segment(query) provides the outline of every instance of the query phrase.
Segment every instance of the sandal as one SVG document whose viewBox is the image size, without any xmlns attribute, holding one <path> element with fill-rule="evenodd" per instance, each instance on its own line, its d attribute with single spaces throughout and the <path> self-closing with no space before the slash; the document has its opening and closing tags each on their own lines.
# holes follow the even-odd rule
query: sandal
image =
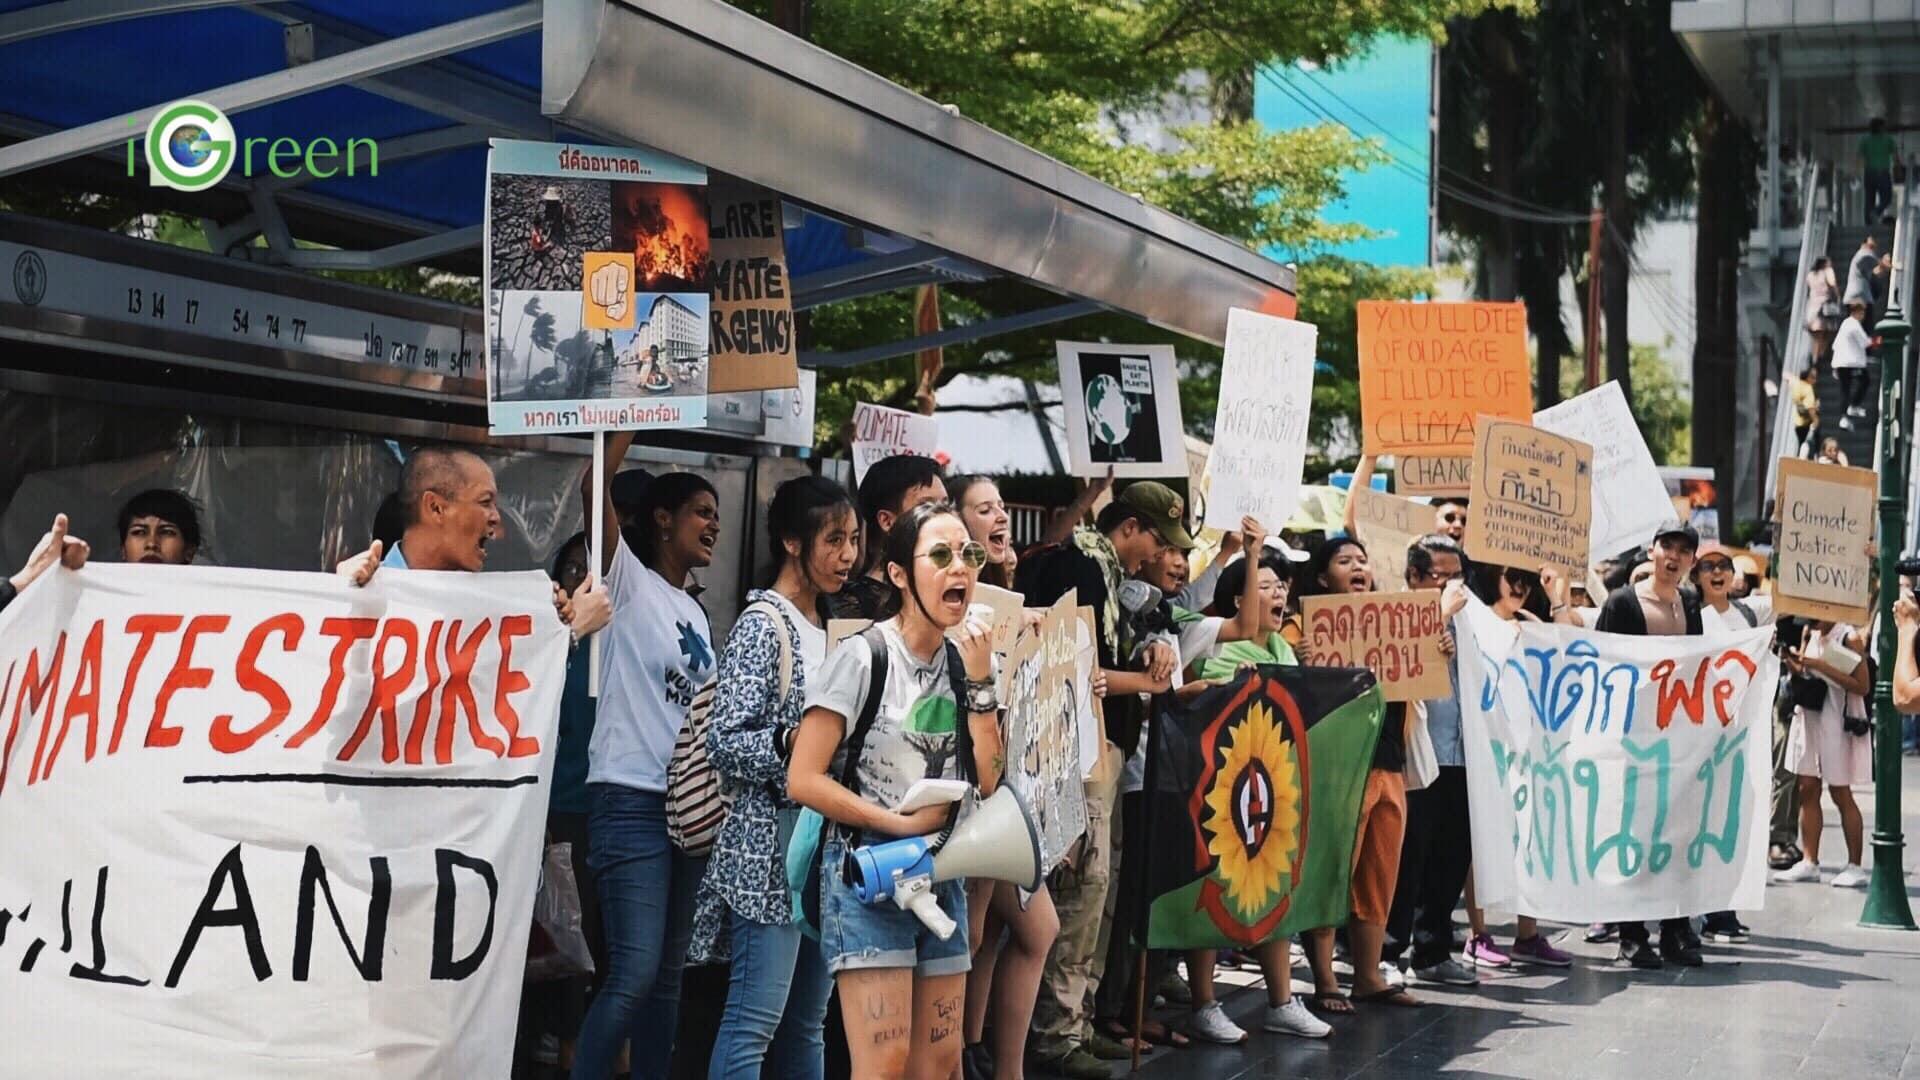
<svg viewBox="0 0 1920 1080">
<path fill-rule="evenodd" d="M 1351 1000 L 1344 994 L 1338 990 L 1329 992 L 1315 992 L 1304 999 L 1309 1008 L 1317 1012 L 1322 1012 L 1333 1015 L 1351 1015 L 1355 1012 Z"/>
<path fill-rule="evenodd" d="M 1146 1042 L 1155 1046 L 1163 1046 L 1179 1049 L 1191 1047 L 1191 1039 L 1183 1032 L 1170 1028 L 1161 1021 L 1148 1019 L 1142 1026 L 1141 1035 Z"/>
<path fill-rule="evenodd" d="M 1131 1025 L 1116 1019 L 1100 1021 L 1100 1033 L 1130 1051 L 1134 1048 L 1131 1036 Z M 1143 1036 L 1138 1047 L 1139 1051 L 1143 1056 L 1152 1052 L 1155 1044 L 1148 1031 L 1155 1022 L 1149 1020 L 1143 1028 Z"/>
<path fill-rule="evenodd" d="M 1395 986 L 1388 986 L 1379 990 L 1354 996 L 1352 1000 L 1357 1003 L 1377 1004 L 1408 1008 L 1424 1007 L 1426 1002 L 1414 997 L 1403 988 Z"/>
</svg>

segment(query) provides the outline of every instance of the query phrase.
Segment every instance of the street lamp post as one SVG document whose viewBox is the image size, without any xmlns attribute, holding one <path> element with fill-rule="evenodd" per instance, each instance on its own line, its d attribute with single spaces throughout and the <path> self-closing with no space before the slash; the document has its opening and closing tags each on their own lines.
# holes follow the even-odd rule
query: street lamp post
<svg viewBox="0 0 1920 1080">
<path fill-rule="evenodd" d="M 1880 416 L 1878 592 L 1878 662 L 1873 685 L 1875 756 L 1875 810 L 1872 877 L 1860 921 L 1863 926 L 1911 930 L 1917 929 L 1909 906 L 1902 863 L 1901 772 L 1901 719 L 1892 702 L 1892 678 L 1898 646 L 1892 608 L 1899 591 L 1897 561 L 1905 530 L 1905 500 L 1912 388 L 1905 385 L 1906 351 L 1911 328 L 1900 305 L 1899 293 L 1893 290 L 1888 309 L 1875 330 L 1882 339 Z"/>
</svg>

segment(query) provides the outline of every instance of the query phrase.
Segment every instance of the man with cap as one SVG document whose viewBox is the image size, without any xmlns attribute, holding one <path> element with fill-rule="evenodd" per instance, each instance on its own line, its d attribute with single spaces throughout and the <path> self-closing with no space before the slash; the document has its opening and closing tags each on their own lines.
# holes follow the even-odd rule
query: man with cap
<svg viewBox="0 0 1920 1080">
<path fill-rule="evenodd" d="M 1630 583 L 1612 591 L 1603 604 L 1596 627 L 1598 631 L 1632 635 L 1702 635 L 1703 621 L 1698 594 L 1681 586 L 1688 580 L 1700 546 L 1698 532 L 1690 525 L 1669 523 L 1659 528 L 1649 549 L 1652 573 L 1637 583 Z M 1659 952 L 1653 951 L 1644 922 L 1618 923 L 1619 962 L 1639 969 L 1660 969 L 1665 961 L 1689 967 L 1702 966 L 1700 943 L 1687 916 L 1662 920 Z"/>
<path fill-rule="evenodd" d="M 1094 993 L 1102 979 L 1107 937 L 1112 931 L 1108 889 L 1114 868 L 1110 865 L 1112 814 L 1122 763 L 1138 744 L 1146 711 L 1140 696 L 1168 690 L 1176 661 L 1173 648 L 1156 641 L 1134 657 L 1136 637 L 1131 613 L 1121 608 L 1119 587 L 1170 546 L 1190 551 L 1195 544 L 1184 523 L 1185 500 L 1167 485 L 1144 480 L 1127 486 L 1099 513 L 1093 528 L 1078 527 L 1068 542 L 1028 555 L 1019 566 L 1016 585 L 1030 607 L 1048 607 L 1072 589 L 1079 603 L 1094 608 L 1098 661 L 1106 680 L 1106 742 L 1099 762 L 1086 780 L 1088 830 L 1076 861 L 1056 871 L 1049 884 L 1061 925 L 1050 953 L 1034 1015 L 1029 1054 L 1048 1070 L 1069 1077 L 1107 1077 L 1109 1070 L 1102 1059 L 1126 1056 L 1126 1048 L 1093 1030 Z"/>
</svg>

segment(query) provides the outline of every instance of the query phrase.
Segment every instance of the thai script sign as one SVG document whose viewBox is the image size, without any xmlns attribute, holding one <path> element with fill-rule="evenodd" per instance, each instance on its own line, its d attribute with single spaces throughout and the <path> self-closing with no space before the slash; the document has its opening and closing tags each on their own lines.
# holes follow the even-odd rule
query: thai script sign
<svg viewBox="0 0 1920 1080">
<path fill-rule="evenodd" d="M 1205 525 L 1226 530 L 1238 529 L 1242 518 L 1249 515 L 1275 529 L 1287 521 L 1297 507 L 1306 448 L 1317 330 L 1313 325 L 1236 308 L 1230 310 L 1212 444 L 1206 471 L 1209 481 L 1205 506 Z"/>
<path fill-rule="evenodd" d="M 1588 444 L 1593 452 L 1591 551 L 1588 566 L 1650 539 L 1658 527 L 1676 518 L 1663 498 L 1665 490 L 1662 478 L 1617 381 L 1610 382 L 1534 414 L 1536 427 Z"/>
<path fill-rule="evenodd" d="M 1310 596 L 1302 599 L 1306 636 L 1302 643 L 1304 664 L 1327 667 L 1364 667 L 1373 671 L 1388 701 L 1423 700 L 1449 696 L 1452 691 L 1447 662 L 1438 645 L 1447 628 L 1440 612 L 1440 591 L 1424 591 Z"/>
<path fill-rule="evenodd" d="M 1530 424 L 1482 417 L 1477 435 L 1473 466 L 1474 488 L 1465 539 L 1466 553 L 1474 560 L 1535 571 L 1546 564 L 1584 572 L 1588 565 L 1593 450 L 1586 444 L 1534 428 Z"/>
</svg>

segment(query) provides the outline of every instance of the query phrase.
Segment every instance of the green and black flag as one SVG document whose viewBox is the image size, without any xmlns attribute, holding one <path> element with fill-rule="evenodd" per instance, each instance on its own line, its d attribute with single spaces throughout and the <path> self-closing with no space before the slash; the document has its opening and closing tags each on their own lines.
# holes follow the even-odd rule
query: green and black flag
<svg viewBox="0 0 1920 1080">
<path fill-rule="evenodd" d="M 1146 782 L 1147 808 L 1144 939 L 1153 948 L 1243 948 L 1301 930 L 1342 924 L 1348 917 L 1352 855 L 1368 770 L 1383 721 L 1384 700 L 1371 672 L 1365 669 L 1262 665 L 1181 705 L 1163 694 L 1151 732 Z"/>
</svg>

